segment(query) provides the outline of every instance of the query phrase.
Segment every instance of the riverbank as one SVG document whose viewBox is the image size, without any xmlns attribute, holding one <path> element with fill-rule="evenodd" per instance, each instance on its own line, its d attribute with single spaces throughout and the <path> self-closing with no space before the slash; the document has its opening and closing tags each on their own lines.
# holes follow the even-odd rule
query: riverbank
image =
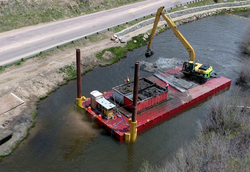
<svg viewBox="0 0 250 172">
<path fill-rule="evenodd" d="M 1 115 L 0 122 L 1 128 L 6 128 L 13 131 L 14 134 L 10 140 L 0 146 L 1 150 L 0 154 L 3 156 L 8 155 L 11 151 L 27 134 L 27 130 L 34 124 L 35 120 L 37 101 L 48 96 L 51 92 L 56 90 L 59 86 L 67 83 L 67 80 L 74 78 L 75 47 L 49 56 L 42 56 L 24 61 L 21 64 L 13 65 L 7 68 L 1 73 L 0 86 L 1 97 L 6 94 L 12 92 L 17 95 L 25 101 L 24 104 L 8 112 Z M 120 46 L 125 48 L 125 44 L 117 43 L 111 41 L 108 37 L 107 39 L 93 43 L 89 42 L 81 46 L 77 46 L 76 48 L 80 48 L 82 52 L 82 70 L 85 71 L 91 70 L 93 66 L 109 64 L 109 61 L 104 61 L 100 58 L 98 59 L 95 55 L 102 50 L 107 48 Z M 145 33 L 153 27 L 149 25 L 148 27 L 144 27 L 123 36 L 135 43 L 131 38 L 141 33 Z M 109 37 L 113 35 L 112 31 L 104 33 Z M 184 20 L 188 18 L 187 16 L 182 16 L 179 20 Z M 72 67 L 64 67 L 70 64 L 73 64 Z M 71 78 L 67 75 L 71 75 Z M 139 38 L 142 39 L 141 35 Z M 70 70 L 63 70 L 68 69 Z"/>
<path fill-rule="evenodd" d="M 172 160 L 167 161 L 163 167 L 157 167 L 153 166 L 148 162 L 144 162 L 140 170 L 149 172 L 158 171 L 230 171 L 249 171 L 250 167 L 250 160 L 249 156 L 250 150 L 250 100 L 248 96 L 249 94 L 249 89 L 244 96 L 237 95 L 238 91 L 236 90 L 236 94 L 231 97 L 227 96 L 220 96 L 212 99 L 211 103 L 208 107 L 205 120 L 203 121 L 198 121 L 197 135 L 196 139 L 180 148 Z"/>
</svg>

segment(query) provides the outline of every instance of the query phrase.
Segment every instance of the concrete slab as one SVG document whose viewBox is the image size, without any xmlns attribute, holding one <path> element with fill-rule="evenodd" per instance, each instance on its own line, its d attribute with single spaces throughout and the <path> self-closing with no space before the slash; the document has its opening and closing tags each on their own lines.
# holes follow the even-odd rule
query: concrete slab
<svg viewBox="0 0 250 172">
<path fill-rule="evenodd" d="M 4 143 L 12 137 L 13 132 L 7 129 L 4 129 L 0 128 L 0 145 L 4 144 Z"/>
<path fill-rule="evenodd" d="M 22 100 L 14 94 L 12 93 L 4 95 L 1 99 L 0 97 L 0 115 L 20 105 L 24 103 L 24 101 Z"/>
</svg>

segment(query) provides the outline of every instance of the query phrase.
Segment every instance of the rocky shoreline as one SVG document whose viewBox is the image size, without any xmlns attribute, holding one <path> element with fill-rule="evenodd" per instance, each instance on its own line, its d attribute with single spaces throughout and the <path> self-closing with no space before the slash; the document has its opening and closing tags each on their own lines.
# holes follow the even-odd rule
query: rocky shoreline
<svg viewBox="0 0 250 172">
<path fill-rule="evenodd" d="M 0 132 L 7 129 L 13 133 L 12 137 L 6 142 L 0 145 L 0 157 L 2 157 L 10 154 L 23 139 L 27 137 L 29 129 L 35 124 L 35 117 L 37 113 L 36 108 L 39 100 L 46 98 L 52 91 L 54 91 L 62 85 L 68 83 L 63 79 L 66 77 L 64 73 L 58 73 L 59 69 L 70 64 L 74 64 L 75 58 L 75 51 L 73 47 L 70 51 L 68 51 L 54 55 L 52 59 L 61 58 L 53 61 L 48 58 L 34 58 L 27 60 L 23 66 L 12 66 L 6 69 L 4 72 L 0 73 L 0 84 L 0 95 L 1 97 L 7 93 L 12 92 L 17 95 L 25 101 L 24 104 L 12 110 L 1 115 L 0 122 Z M 110 38 L 96 43 L 89 44 L 79 47 L 83 52 L 88 52 L 82 59 L 84 65 L 82 71 L 89 69 L 89 66 L 94 66 L 102 64 L 104 63 L 95 57 L 95 54 L 106 48 L 117 46 L 122 46 L 122 44 L 111 42 Z M 210 9 L 212 7 L 197 7 L 193 9 L 185 9 L 186 13 L 181 11 L 173 13 L 181 15 L 177 17 L 173 17 L 174 21 L 179 21 L 177 24 L 187 23 L 198 19 L 212 15 L 218 14 L 225 8 L 216 8 Z M 152 28 L 152 24 L 145 24 L 149 21 L 145 21 L 124 30 L 115 35 L 127 37 L 125 38 L 129 40 L 132 36 L 136 36 L 139 33 L 143 33 Z M 240 8 L 242 7 L 250 9 L 250 5 L 244 5 L 246 6 L 224 7 L 229 11 L 233 11 L 229 8 Z M 32 74 L 27 76 L 19 73 L 25 69 L 27 74 L 30 70 L 36 71 Z M 203 9 L 210 8 L 209 12 L 201 11 L 197 12 L 198 8 Z M 15 75 L 16 80 L 11 81 L 11 75 Z M 244 2 L 249 4 L 250 1 L 242 1 Z M 163 20 L 160 24 L 164 25 Z M 155 19 L 149 19 L 150 21 Z"/>
<path fill-rule="evenodd" d="M 210 16 L 219 14 L 226 10 L 228 12 L 233 12 L 233 8 L 239 8 L 243 7 L 249 8 L 250 1 L 240 1 L 242 2 L 222 3 L 211 5 L 209 5 L 198 7 L 182 10 L 174 12 L 168 13 L 174 21 L 177 21 L 176 26 L 186 23 L 194 21 L 198 19 L 202 19 L 202 18 Z M 141 22 L 137 24 L 118 32 L 113 36 L 117 37 L 120 40 L 122 40 L 124 35 L 139 29 L 146 26 L 154 23 L 154 17 L 149 19 Z M 182 16 L 186 16 L 187 15 L 189 16 L 184 19 L 178 19 Z M 160 22 L 161 21 L 165 22 L 163 18 L 160 18 Z M 185 8 L 187 6 L 181 5 Z"/>
</svg>

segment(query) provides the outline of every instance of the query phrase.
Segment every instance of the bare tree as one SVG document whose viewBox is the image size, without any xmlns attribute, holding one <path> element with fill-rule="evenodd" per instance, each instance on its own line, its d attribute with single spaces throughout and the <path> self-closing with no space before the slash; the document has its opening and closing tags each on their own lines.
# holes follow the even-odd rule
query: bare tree
<svg viewBox="0 0 250 172">
<path fill-rule="evenodd" d="M 140 170 L 144 172 L 162 171 L 171 172 L 177 172 L 182 171 L 186 172 L 197 171 L 206 171 L 210 172 L 219 171 L 249 171 L 250 167 L 250 112 L 249 105 L 250 103 L 249 92 L 246 92 L 246 96 L 238 95 L 238 89 L 236 89 L 236 95 L 230 96 L 218 96 L 213 98 L 208 108 L 206 120 L 198 123 L 199 131 L 196 140 L 180 149 L 171 161 L 166 162 L 165 166 L 160 168 L 155 168 L 147 162 L 144 162 Z"/>
<path fill-rule="evenodd" d="M 250 59 L 246 59 L 243 64 L 241 70 L 239 77 L 236 82 L 237 85 L 238 83 L 238 85 L 250 83 Z M 250 47 L 249 50 L 250 52 Z"/>
<path fill-rule="evenodd" d="M 249 54 L 250 56 L 250 22 L 249 20 L 245 31 L 243 35 L 242 44 L 242 52 L 246 54 Z"/>
</svg>

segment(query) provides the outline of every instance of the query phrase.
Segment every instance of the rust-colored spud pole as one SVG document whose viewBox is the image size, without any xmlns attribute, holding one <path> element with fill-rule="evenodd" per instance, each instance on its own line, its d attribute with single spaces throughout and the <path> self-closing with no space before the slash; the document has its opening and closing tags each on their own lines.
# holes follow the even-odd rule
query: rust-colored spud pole
<svg viewBox="0 0 250 172">
<path fill-rule="evenodd" d="M 128 142 L 135 142 L 137 137 L 137 123 L 136 119 L 137 113 L 137 107 L 138 95 L 139 79 L 139 62 L 136 62 L 135 65 L 134 77 L 134 81 L 133 98 L 133 103 L 132 116 L 132 120 L 131 118 L 127 121 L 131 124 L 130 126 L 130 130 L 126 133 L 125 134 L 125 141 Z"/>
<path fill-rule="evenodd" d="M 81 62 L 80 58 L 81 60 L 81 54 L 80 56 L 81 52 L 80 54 L 80 49 L 76 49 L 76 60 L 77 74 L 77 98 L 81 98 Z"/>
<path fill-rule="evenodd" d="M 81 88 L 81 56 L 80 49 L 76 49 L 76 60 L 77 76 L 77 97 L 76 101 L 77 99 L 77 103 L 81 108 L 82 106 L 82 102 L 81 95 L 82 97 Z"/>
<path fill-rule="evenodd" d="M 139 79 L 139 64 L 140 66 L 139 62 L 136 62 L 135 65 L 134 78 L 134 82 L 133 97 L 133 102 L 132 117 L 132 122 L 136 122 L 137 110 L 138 93 Z"/>
</svg>

